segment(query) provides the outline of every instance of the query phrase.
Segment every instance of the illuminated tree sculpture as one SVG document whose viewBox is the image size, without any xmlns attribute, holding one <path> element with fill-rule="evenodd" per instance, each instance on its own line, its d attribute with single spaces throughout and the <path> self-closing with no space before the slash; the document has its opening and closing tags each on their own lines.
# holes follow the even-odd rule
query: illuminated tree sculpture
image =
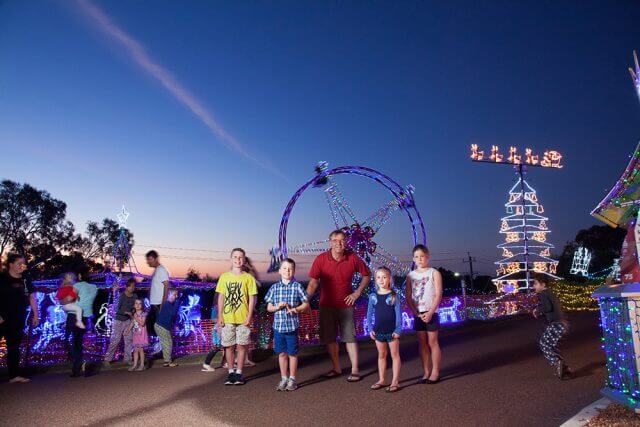
<svg viewBox="0 0 640 427">
<path fill-rule="evenodd" d="M 504 235 L 505 241 L 497 247 L 502 250 L 502 259 L 496 262 L 498 267 L 497 276 L 493 281 L 499 292 L 514 293 L 521 289 L 530 288 L 529 272 L 535 272 L 548 275 L 554 279 L 559 279 L 555 275 L 558 262 L 550 257 L 550 250 L 555 247 L 547 241 L 547 235 L 550 231 L 547 225 L 548 218 L 543 215 L 545 209 L 538 201 L 536 192 L 521 176 L 509 192 L 509 199 L 505 206 L 507 215 L 501 219 L 500 233 Z"/>
<path fill-rule="evenodd" d="M 544 150 L 543 155 L 537 154 L 530 148 L 525 148 L 524 154 L 515 147 L 510 147 L 508 153 L 501 153 L 498 146 L 492 145 L 490 153 L 483 150 L 476 144 L 471 144 L 471 158 L 475 162 L 508 165 L 513 166 L 519 179 L 509 192 L 509 201 L 505 204 L 507 215 L 501 219 L 500 233 L 505 234 L 505 243 L 498 245 L 502 252 L 503 259 L 496 261 L 498 277 L 492 280 L 500 292 L 514 293 L 521 289 L 528 289 L 531 285 L 531 272 L 544 273 L 555 279 L 559 279 L 555 274 L 558 262 L 550 258 L 550 251 L 553 246 L 547 242 L 548 229 L 546 224 L 547 218 L 542 215 L 544 209 L 538 202 L 536 192 L 524 179 L 525 170 L 530 167 L 553 169 L 562 169 L 562 154 L 554 150 Z"/>
</svg>

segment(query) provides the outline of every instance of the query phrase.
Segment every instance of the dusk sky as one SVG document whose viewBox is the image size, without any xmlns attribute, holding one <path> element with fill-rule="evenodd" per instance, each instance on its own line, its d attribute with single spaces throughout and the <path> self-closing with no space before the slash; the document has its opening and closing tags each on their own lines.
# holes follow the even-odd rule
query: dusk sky
<svg viewBox="0 0 640 427">
<path fill-rule="evenodd" d="M 135 235 L 137 263 L 147 273 L 140 255 L 155 246 L 173 275 L 182 276 L 190 265 L 215 275 L 227 267 L 228 250 L 237 245 L 247 249 L 261 271 L 267 270 L 268 249 L 277 242 L 280 218 L 291 195 L 312 176 L 315 163 L 325 159 L 331 166 L 358 165 L 379 169 L 403 185 L 414 184 L 416 202 L 424 220 L 435 264 L 463 272 L 469 267 L 461 262 L 467 251 L 478 258 L 478 271 L 494 274 L 492 262 L 498 259 L 499 223 L 515 175 L 509 167 L 470 162 L 469 145 L 532 148 L 538 153 L 551 148 L 563 153 L 563 170 L 531 170 L 528 177 L 549 217 L 550 239 L 558 254 L 579 229 L 600 223 L 588 215 L 619 177 L 640 137 L 640 104 L 627 69 L 640 45 L 640 5 L 637 1 L 355 2 L 316 2 L 0 1 L 0 178 L 29 183 L 68 203 L 68 218 L 82 231 L 87 221 L 116 216 L 123 202 L 131 213 L 128 226 Z M 288 239 L 292 243 L 324 239 L 332 227 L 329 212 L 319 189 L 304 195 L 292 213 Z M 366 216 L 390 198 L 379 186 L 356 177 L 340 177 L 339 184 L 359 215 Z M 395 216 L 379 239 L 397 255 L 408 258 L 413 244 L 406 217 Z M 299 273 L 303 277 L 310 266 L 302 262 Z"/>
</svg>

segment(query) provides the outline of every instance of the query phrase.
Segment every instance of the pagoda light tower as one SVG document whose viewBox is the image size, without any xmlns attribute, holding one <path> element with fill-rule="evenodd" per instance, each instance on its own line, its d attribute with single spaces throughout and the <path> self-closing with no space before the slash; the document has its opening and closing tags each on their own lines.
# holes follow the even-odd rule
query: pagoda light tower
<svg viewBox="0 0 640 427">
<path fill-rule="evenodd" d="M 506 292 L 516 292 L 521 289 L 530 289 L 531 275 L 532 271 L 548 275 L 554 279 L 559 279 L 555 276 L 557 261 L 550 258 L 550 251 L 553 247 L 545 237 L 550 232 L 546 223 L 548 219 L 541 215 L 544 211 L 543 206 L 538 202 L 537 193 L 524 179 L 527 167 L 535 167 L 551 169 L 562 169 L 562 156 L 558 151 L 552 150 L 545 151 L 542 155 L 535 154 L 532 149 L 526 148 L 523 154 L 515 147 L 510 147 L 508 153 L 501 153 L 499 147 L 494 144 L 488 153 L 479 149 L 478 144 L 471 144 L 471 159 L 475 162 L 510 165 L 516 170 L 518 180 L 509 192 L 509 200 L 505 205 L 507 216 L 502 218 L 500 233 L 505 235 L 505 242 L 498 246 L 502 251 L 502 259 L 496 262 L 498 277 L 493 280 L 499 291 Z"/>
</svg>

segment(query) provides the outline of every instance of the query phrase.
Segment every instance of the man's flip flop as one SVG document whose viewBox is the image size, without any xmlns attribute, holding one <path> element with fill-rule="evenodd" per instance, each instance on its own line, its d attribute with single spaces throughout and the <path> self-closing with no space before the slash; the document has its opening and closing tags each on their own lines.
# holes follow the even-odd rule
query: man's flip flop
<svg viewBox="0 0 640 427">
<path fill-rule="evenodd" d="M 369 388 L 372 390 L 378 390 L 386 386 L 383 386 L 385 385 L 379 383 L 375 383 Z"/>
<path fill-rule="evenodd" d="M 336 370 L 332 370 L 327 373 L 323 374 L 323 377 L 328 378 L 333 378 L 341 375 L 341 372 L 335 371 Z"/>
<path fill-rule="evenodd" d="M 348 382 L 357 382 L 361 381 L 362 378 L 361 377 L 359 374 L 356 374 L 352 373 L 352 375 L 351 373 L 347 379 Z"/>
<path fill-rule="evenodd" d="M 386 388 L 385 391 L 389 393 L 393 393 L 399 391 L 399 386 L 390 386 Z"/>
</svg>

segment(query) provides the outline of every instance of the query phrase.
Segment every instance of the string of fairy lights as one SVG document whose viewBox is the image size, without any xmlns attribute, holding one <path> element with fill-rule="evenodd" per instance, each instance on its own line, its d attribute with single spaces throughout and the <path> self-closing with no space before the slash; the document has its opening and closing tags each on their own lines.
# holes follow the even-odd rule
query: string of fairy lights
<svg viewBox="0 0 640 427">
<path fill-rule="evenodd" d="M 638 315 L 638 302 L 634 299 L 629 300 L 625 298 L 600 298 L 601 326 L 603 333 L 601 340 L 601 348 L 605 351 L 607 369 L 608 373 L 606 383 L 607 387 L 623 393 L 626 397 L 627 403 L 636 407 L 640 401 L 640 382 L 637 368 L 633 334 L 638 332 Z"/>
</svg>

